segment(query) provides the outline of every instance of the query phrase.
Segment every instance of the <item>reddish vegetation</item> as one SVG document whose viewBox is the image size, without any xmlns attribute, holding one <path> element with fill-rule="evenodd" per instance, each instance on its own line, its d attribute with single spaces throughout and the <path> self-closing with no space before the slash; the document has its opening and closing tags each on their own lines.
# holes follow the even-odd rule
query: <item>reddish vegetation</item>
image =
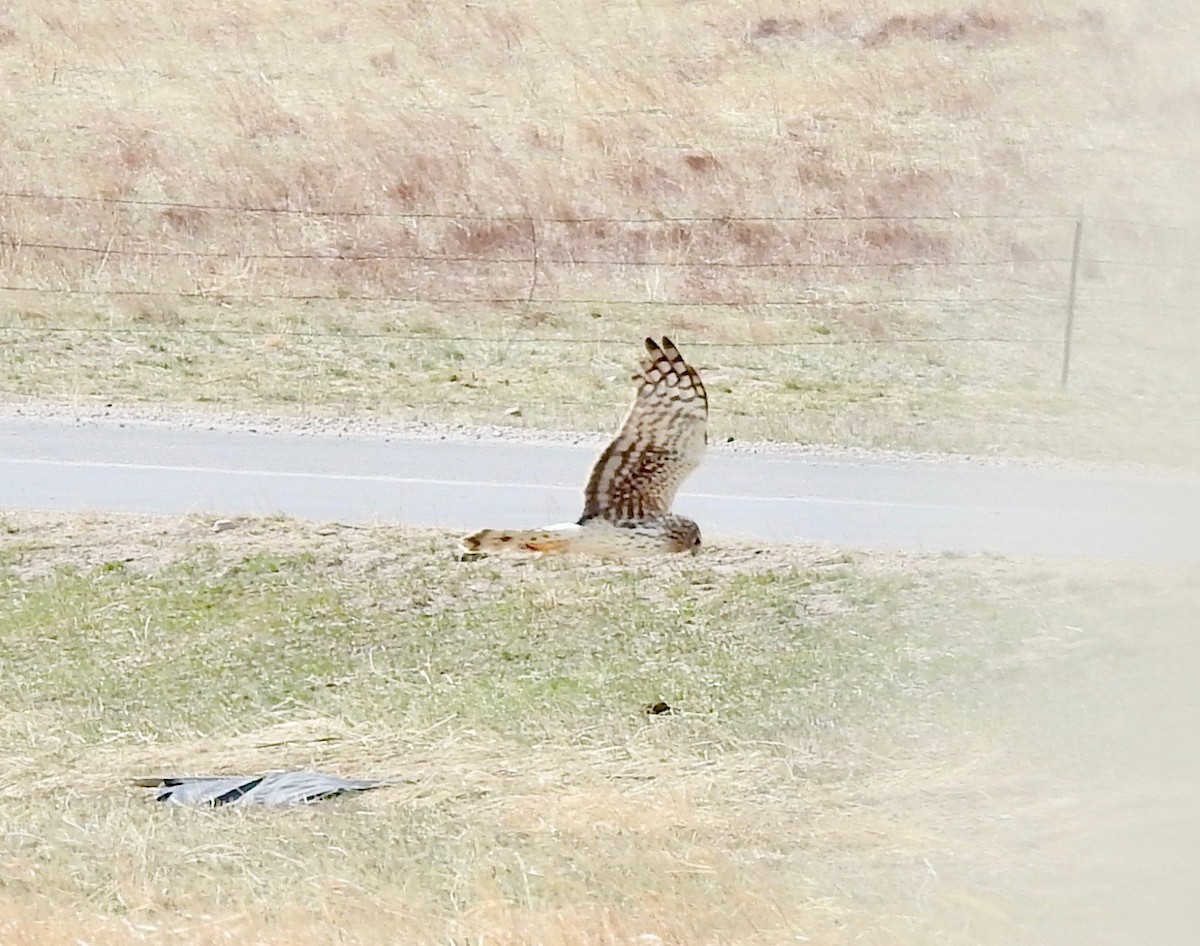
<svg viewBox="0 0 1200 946">
<path fill-rule="evenodd" d="M 750 37 L 755 40 L 788 39 L 801 41 L 827 37 L 860 42 L 869 47 L 876 47 L 898 39 L 915 39 L 932 41 L 977 43 L 1010 35 L 1016 28 L 1010 19 L 977 10 L 890 16 L 879 24 L 864 27 L 860 21 L 841 11 L 823 12 L 807 20 L 793 17 L 769 17 L 759 20 L 750 31 Z"/>
<path fill-rule="evenodd" d="M 495 253 L 499 250 L 517 247 L 528 254 L 531 232 L 530 227 L 524 223 L 510 222 L 464 221 L 452 231 L 454 247 L 456 251 L 469 256 L 484 256 Z"/>
<path fill-rule="evenodd" d="M 754 261 L 759 261 L 772 252 L 777 252 L 788 243 L 778 225 L 772 223 L 749 221 L 733 221 L 724 225 L 728 241 Z"/>
<path fill-rule="evenodd" d="M 166 229 L 171 232 L 193 236 L 197 235 L 208 220 L 208 214 L 204 211 L 198 209 L 182 207 L 172 207 L 163 211 L 161 217 Z"/>
<path fill-rule="evenodd" d="M 136 172 L 157 167 L 160 163 L 160 157 L 152 135 L 149 131 L 129 126 L 119 126 L 114 136 L 115 151 L 114 152 L 115 164 L 127 172 Z"/>
<path fill-rule="evenodd" d="M 852 29 L 849 19 L 845 13 L 823 13 L 809 21 L 792 17 L 768 17 L 759 21 L 750 31 L 750 38 L 757 40 L 783 39 L 806 40 L 823 34 L 843 38 L 852 38 Z"/>
<path fill-rule="evenodd" d="M 679 191 L 679 184 L 661 168 L 642 158 L 636 158 L 623 168 L 614 168 L 614 173 L 621 185 L 629 191 L 640 194 L 656 194 L 664 190 Z"/>
<path fill-rule="evenodd" d="M 262 17 L 272 27 L 256 39 L 251 8 L 195 7 L 188 16 L 186 55 L 172 21 L 147 34 L 130 30 L 130 10 L 109 4 L 94 22 L 48 15 L 20 20 L 0 14 L 0 72 L 8 78 L 11 146 L 0 162 L 7 190 L 116 199 L 116 206 L 0 196 L 5 229 L 26 245 L 67 246 L 10 254 L 13 283 L 111 292 L 194 290 L 197 253 L 210 259 L 213 292 L 420 297 L 508 298 L 511 285 L 534 286 L 541 300 L 670 298 L 683 303 L 714 292 L 692 269 L 722 273 L 731 298 L 791 299 L 803 270 L 824 288 L 866 295 L 880 279 L 960 280 L 962 267 L 918 272 L 895 262 L 1004 259 L 1013 240 L 1030 245 L 1034 256 L 1062 256 L 1060 234 L 996 231 L 968 222 L 879 225 L 867 218 L 1007 212 L 1014 202 L 1051 213 L 1076 204 L 1072 182 L 1098 179 L 1070 169 L 1064 160 L 1101 155 L 1079 96 L 1092 97 L 1087 72 L 1071 73 L 1063 95 L 1044 93 L 1060 70 L 1037 35 L 1051 29 L 1086 31 L 1063 39 L 1064 51 L 1091 44 L 1103 17 L 1085 11 L 1052 17 L 1027 0 L 966 0 L 970 7 L 912 14 L 908 3 L 766 6 L 792 15 L 747 15 L 715 0 L 697 0 L 677 23 L 645 22 L 645 37 L 619 26 L 630 56 L 589 73 L 593 49 L 587 37 L 541 31 L 545 11 L 536 4 L 498 13 L 474 3 L 459 17 L 420 3 L 421 39 L 402 49 L 381 20 L 327 5 L 311 28 L 290 7 Z M 279 38 L 300 25 L 319 40 L 300 61 Z M 77 64 L 38 52 L 87 39 Z M 119 34 L 134 43 L 125 65 L 110 61 L 108 41 Z M 1084 143 L 1060 161 L 1052 152 L 1077 138 Z M 142 100 L 150 76 L 156 77 L 154 109 Z M 221 205 L 231 212 L 196 212 L 188 204 Z M 149 234 L 163 257 L 142 256 Z M 1111 70 L 1106 60 L 1090 74 L 1103 79 Z M 1171 103 L 1196 94 L 1182 84 Z M 816 57 L 803 44 L 826 42 Z"/>
<path fill-rule="evenodd" d="M 936 206 L 940 181 L 938 176 L 924 169 L 913 169 L 884 175 L 874 185 L 872 192 L 864 195 L 862 203 L 865 211 L 872 214 L 893 214 L 918 213 L 932 206 Z"/>
<path fill-rule="evenodd" d="M 975 42 L 1007 36 L 1012 32 L 1013 26 L 1010 21 L 991 14 L 971 11 L 957 14 L 937 13 L 933 14 L 890 17 L 877 28 L 862 37 L 862 42 L 868 46 L 879 46 L 896 39 L 910 38 L 950 42 Z"/>
<path fill-rule="evenodd" d="M 684 157 L 684 162 L 689 169 L 698 173 L 705 173 L 717 170 L 720 166 L 719 162 L 711 155 L 703 154 L 690 154 Z"/>
<path fill-rule="evenodd" d="M 406 176 L 395 180 L 385 188 L 385 194 L 403 208 L 410 208 L 418 204 L 429 195 L 428 180 L 415 176 Z"/>
<path fill-rule="evenodd" d="M 798 182 L 802 185 L 810 185 L 825 189 L 839 189 L 845 184 L 847 177 L 846 171 L 836 165 L 828 159 L 820 155 L 813 155 L 797 163 L 796 174 Z"/>
<path fill-rule="evenodd" d="M 866 228 L 860 237 L 867 246 L 884 252 L 878 255 L 885 259 L 936 260 L 947 256 L 951 247 L 945 236 L 933 233 L 913 223 L 888 222 Z"/>
</svg>

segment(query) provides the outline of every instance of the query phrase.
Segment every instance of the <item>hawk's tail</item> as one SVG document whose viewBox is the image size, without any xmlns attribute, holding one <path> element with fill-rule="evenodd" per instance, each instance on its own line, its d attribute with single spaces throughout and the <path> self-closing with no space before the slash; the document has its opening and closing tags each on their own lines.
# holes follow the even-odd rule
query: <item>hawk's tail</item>
<svg viewBox="0 0 1200 946">
<path fill-rule="evenodd" d="M 535 530 L 511 530 L 485 529 L 465 537 L 462 541 L 463 547 L 469 551 L 523 551 L 549 553 L 556 553 L 569 551 L 572 532 L 577 531 L 579 526 L 571 526 L 562 528 L 552 527 Z"/>
</svg>

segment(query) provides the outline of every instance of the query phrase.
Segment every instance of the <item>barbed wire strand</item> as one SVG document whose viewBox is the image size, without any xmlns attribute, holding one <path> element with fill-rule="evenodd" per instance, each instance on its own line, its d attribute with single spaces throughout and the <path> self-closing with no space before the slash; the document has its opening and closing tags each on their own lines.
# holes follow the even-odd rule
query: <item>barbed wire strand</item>
<svg viewBox="0 0 1200 946">
<path fill-rule="evenodd" d="M 347 263 L 393 261 L 479 265 L 541 265 L 653 268 L 702 268 L 744 270 L 758 270 L 792 268 L 841 269 L 960 268 L 1019 267 L 1033 265 L 1068 265 L 1072 259 L 1065 257 L 1037 257 L 958 260 L 914 259 L 881 261 L 805 260 L 781 260 L 762 262 L 740 262 L 724 260 L 655 260 L 548 257 L 542 255 L 493 257 L 459 254 L 385 253 L 337 254 L 294 251 L 271 253 L 237 251 L 145 249 L 42 242 L 2 238 L 0 245 L 16 251 L 37 250 L 78 253 L 111 257 L 175 258 L 343 262 Z M 1185 273 L 1195 273 L 1195 267 L 1157 261 L 1083 257 L 1080 264 L 1153 269 Z"/>
<path fill-rule="evenodd" d="M 597 215 L 543 216 L 532 214 L 435 211 L 391 211 L 329 208 L 304 208 L 261 205 L 234 205 L 158 199 L 107 197 L 88 195 L 55 194 L 24 191 L 0 191 L 0 198 L 85 203 L 233 213 L 273 214 L 324 217 L 374 217 L 419 220 L 433 219 L 454 221 L 458 220 L 569 225 L 603 223 L 646 225 L 681 223 L 745 223 L 875 221 L 1026 221 L 1030 222 L 1075 221 L 1075 216 L 1059 214 L 938 213 L 918 214 L 832 214 L 754 215 L 602 216 Z"/>
<path fill-rule="evenodd" d="M 183 258 L 347 262 L 400 261 L 486 265 L 525 265 L 538 264 L 572 266 L 587 266 L 740 269 L 809 268 L 853 269 L 892 268 L 998 267 L 1034 264 L 1068 264 L 1071 259 L 1056 257 L 1034 258 L 1019 260 L 1008 258 L 976 260 L 935 260 L 931 259 L 879 261 L 787 260 L 747 263 L 722 260 L 645 260 L 577 258 L 534 256 L 506 257 L 485 257 L 470 255 L 383 253 L 359 254 L 327 254 L 307 252 L 266 253 L 229 251 L 135 249 L 0 239 L 0 245 L 17 250 L 29 249 L 84 253 L 93 255 L 162 258 Z"/>
<path fill-rule="evenodd" d="M 210 300 L 216 302 L 252 302 L 260 300 L 307 301 L 355 301 L 442 305 L 529 305 L 531 300 L 526 295 L 507 297 L 448 297 L 404 296 L 387 294 L 369 295 L 349 293 L 273 293 L 233 294 L 216 291 L 175 291 L 140 289 L 109 289 L 53 288 L 19 285 L 0 285 L 0 292 L 22 292 L 71 295 L 150 297 Z M 884 299 L 796 299 L 788 300 L 732 299 L 707 301 L 597 298 L 569 298 L 549 299 L 535 298 L 532 302 L 538 305 L 629 306 L 693 308 L 818 307 L 906 307 L 918 305 L 962 306 L 1009 304 L 1058 304 L 1056 297 L 1024 297 L 939 297 Z"/>
<path fill-rule="evenodd" d="M 588 213 L 568 216 L 544 216 L 528 213 L 484 213 L 469 211 L 406 211 L 221 204 L 197 201 L 117 197 L 25 191 L 0 191 L 0 199 L 57 202 L 92 203 L 117 206 L 145 207 L 227 213 L 272 214 L 323 217 L 373 217 L 417 220 L 478 221 L 575 225 L 603 223 L 642 225 L 681 223 L 811 223 L 912 221 L 942 222 L 998 221 L 1021 222 L 1074 222 L 1079 220 L 1170 232 L 1200 235 L 1200 229 L 1180 224 L 1091 213 L 1076 214 L 1058 213 L 992 213 L 950 212 L 915 214 L 832 214 L 607 216 Z"/>
<path fill-rule="evenodd" d="M 1083 264 L 1151 269 L 1191 273 L 1196 273 L 1196 267 L 1155 261 L 1133 260 L 1124 260 L 1108 258 L 1090 258 L 1084 257 L 1079 261 Z"/>
<path fill-rule="evenodd" d="M 364 339 L 428 343 L 529 344 L 543 344 L 629 346 L 629 339 L 510 335 L 506 336 L 481 336 L 461 335 L 447 336 L 421 335 L 387 332 L 324 332 L 288 329 L 275 330 L 267 329 L 174 328 L 166 329 L 147 326 L 81 327 L 61 326 L 10 326 L 0 326 L 0 331 L 17 331 L 32 334 L 138 335 L 167 333 L 173 335 L 196 336 L 325 339 L 352 341 Z M 1060 345 L 1061 339 L 1023 339 L 993 336 L 930 336 L 928 337 L 792 340 L 772 342 L 721 342 L 698 340 L 689 342 L 689 347 L 736 348 L 822 347 L 858 344 L 863 345 L 953 343 L 989 343 L 1035 345 L 1051 344 Z"/>
<path fill-rule="evenodd" d="M 558 345 L 628 347 L 629 339 L 509 335 L 505 336 L 483 336 L 461 335 L 449 336 L 419 335 L 389 332 L 323 332 L 288 329 L 189 329 L 142 326 L 97 327 L 43 326 L 0 325 L 0 332 L 19 332 L 31 334 L 135 335 L 169 334 L 183 336 L 260 338 L 267 339 L 285 338 L 326 341 L 388 340 L 407 343 L 434 344 L 533 345 Z M 784 340 L 771 342 L 688 340 L 688 347 L 716 349 L 764 349 L 885 345 L 956 344 L 995 344 L 1061 347 L 1062 337 L 1036 338 L 1017 338 L 997 336 L 970 336 L 954 335 L 890 338 Z M 1181 349 L 1177 346 L 1122 345 L 1122 350 L 1187 354 L 1193 349 Z M 1078 340 L 1088 346 L 1098 342 L 1084 333 Z"/>
</svg>

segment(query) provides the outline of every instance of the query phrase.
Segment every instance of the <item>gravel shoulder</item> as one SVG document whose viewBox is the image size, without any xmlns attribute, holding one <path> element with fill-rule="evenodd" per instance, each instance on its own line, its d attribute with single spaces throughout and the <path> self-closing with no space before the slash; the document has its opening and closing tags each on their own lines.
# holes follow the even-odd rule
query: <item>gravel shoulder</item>
<svg viewBox="0 0 1200 946">
<path fill-rule="evenodd" d="M 322 437 L 351 437 L 363 439 L 518 443 L 602 447 L 612 435 L 604 433 L 511 426 L 452 423 L 384 421 L 364 416 L 294 416 L 237 411 L 203 411 L 163 406 L 106 406 L 37 402 L 17 403 L 0 401 L 0 419 L 20 418 L 85 426 L 124 425 L 156 426 L 180 430 L 191 429 Z M 1114 470 L 1193 480 L 1197 477 L 1191 471 L 1145 463 L 1114 464 L 1046 456 L 1023 457 L 870 449 L 823 444 L 792 443 L 776 441 L 729 441 L 711 444 L 713 454 L 781 456 L 801 458 L 825 457 L 861 463 L 900 462 L 974 464 L 990 467 L 1092 471 Z"/>
</svg>

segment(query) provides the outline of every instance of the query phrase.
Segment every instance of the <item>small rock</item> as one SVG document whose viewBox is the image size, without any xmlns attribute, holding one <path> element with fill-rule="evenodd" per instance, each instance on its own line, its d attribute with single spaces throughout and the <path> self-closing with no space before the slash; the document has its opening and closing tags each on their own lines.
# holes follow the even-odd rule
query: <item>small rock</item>
<svg viewBox="0 0 1200 946">
<path fill-rule="evenodd" d="M 473 551 L 463 551 L 456 554 L 456 559 L 461 562 L 472 562 L 481 560 L 487 557 L 486 553 Z"/>
<path fill-rule="evenodd" d="M 662 700 L 657 702 L 646 704 L 644 710 L 647 715 L 657 715 L 674 714 L 675 710 Z"/>
<path fill-rule="evenodd" d="M 522 411 L 520 407 L 514 407 L 516 406 L 510 408 L 505 411 L 506 416 L 518 417 L 522 415 Z"/>
<path fill-rule="evenodd" d="M 237 524 L 235 520 L 231 519 L 217 519 L 212 525 L 212 530 L 214 533 L 218 533 L 230 530 L 236 528 Z"/>
</svg>

